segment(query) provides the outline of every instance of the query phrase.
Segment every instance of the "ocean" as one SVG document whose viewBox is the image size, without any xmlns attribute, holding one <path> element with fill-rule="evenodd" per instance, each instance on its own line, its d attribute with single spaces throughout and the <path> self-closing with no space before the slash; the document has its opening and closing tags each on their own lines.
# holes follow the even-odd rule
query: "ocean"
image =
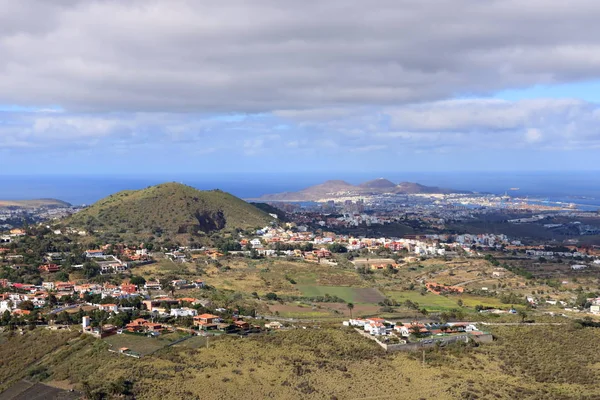
<svg viewBox="0 0 600 400">
<path fill-rule="evenodd" d="M 129 176 L 123 175 L 104 176 L 96 175 L 0 175 L 0 199 L 10 200 L 48 198 L 54 198 L 66 201 L 72 204 L 90 204 L 110 194 L 123 190 L 135 190 L 165 182 L 180 182 L 202 190 L 217 189 L 229 192 L 244 199 L 255 198 L 265 194 L 299 190 L 329 179 L 342 179 L 354 184 L 382 177 L 386 178 L 394 182 L 409 181 L 432 186 L 499 194 L 507 192 L 512 196 L 535 198 L 542 201 L 572 203 L 578 204 L 594 210 L 600 207 L 600 174 L 592 172 L 469 172 L 413 172 L 341 173 L 329 172 L 305 174 L 263 174 L 259 173 L 219 174 L 188 174 Z"/>
</svg>

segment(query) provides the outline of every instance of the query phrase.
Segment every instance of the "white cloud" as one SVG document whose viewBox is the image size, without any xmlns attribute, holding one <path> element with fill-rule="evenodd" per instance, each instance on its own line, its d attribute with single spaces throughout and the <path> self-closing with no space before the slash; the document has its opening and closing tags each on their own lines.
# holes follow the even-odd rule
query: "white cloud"
<svg viewBox="0 0 600 400">
<path fill-rule="evenodd" d="M 543 136 L 540 130 L 535 128 L 530 128 L 526 130 L 525 135 L 525 140 L 529 143 L 534 143 L 539 142 L 542 140 Z"/>
</svg>

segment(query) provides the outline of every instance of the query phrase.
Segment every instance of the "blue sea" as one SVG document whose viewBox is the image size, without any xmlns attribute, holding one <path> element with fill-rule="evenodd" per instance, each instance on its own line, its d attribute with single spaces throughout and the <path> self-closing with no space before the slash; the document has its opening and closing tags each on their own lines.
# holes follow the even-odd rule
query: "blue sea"
<svg viewBox="0 0 600 400">
<path fill-rule="evenodd" d="M 0 199 L 13 200 L 23 199 L 54 198 L 66 201 L 72 204 L 90 204 L 110 194 L 123 190 L 139 189 L 165 182 L 180 182 L 202 190 L 220 189 L 246 199 L 259 197 L 264 194 L 277 193 L 287 191 L 296 191 L 329 179 L 342 179 L 354 184 L 382 177 L 386 178 L 394 182 L 409 181 L 433 186 L 499 194 L 507 192 L 512 196 L 535 198 L 542 201 L 572 203 L 579 204 L 581 209 L 598 209 L 600 205 L 600 174 L 593 172 L 469 172 L 409 172 L 341 173 L 329 172 L 305 174 L 273 174 L 249 173 L 227 174 L 187 174 L 131 176 L 125 175 L 104 176 L 96 175 L 0 175 Z"/>
</svg>

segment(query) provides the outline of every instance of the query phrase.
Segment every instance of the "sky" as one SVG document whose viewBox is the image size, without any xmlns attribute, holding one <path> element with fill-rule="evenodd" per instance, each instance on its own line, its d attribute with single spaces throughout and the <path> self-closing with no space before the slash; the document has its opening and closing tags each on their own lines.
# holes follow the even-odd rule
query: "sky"
<svg viewBox="0 0 600 400">
<path fill-rule="evenodd" d="M 596 0 L 485 0 L 373 0 L 368 2 L 353 0 L 232 0 L 225 2 L 197 0 L 0 0 L 0 174 L 79 174 L 282 173 L 343 173 L 378 171 L 594 171 L 599 169 L 600 123 L 600 3 Z"/>
</svg>

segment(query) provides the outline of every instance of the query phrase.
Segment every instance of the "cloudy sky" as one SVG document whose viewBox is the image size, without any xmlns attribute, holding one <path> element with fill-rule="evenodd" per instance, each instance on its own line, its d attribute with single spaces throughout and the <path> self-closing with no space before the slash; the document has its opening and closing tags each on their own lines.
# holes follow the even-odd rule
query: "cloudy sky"
<svg viewBox="0 0 600 400">
<path fill-rule="evenodd" d="M 198 0 L 0 0 L 0 160 L 3 173 L 172 173 L 205 171 L 246 172 L 382 171 L 545 170 L 597 170 L 600 148 L 600 3 L 596 0 L 435 0 L 303 0 L 231 0 L 223 2 Z"/>
</svg>

